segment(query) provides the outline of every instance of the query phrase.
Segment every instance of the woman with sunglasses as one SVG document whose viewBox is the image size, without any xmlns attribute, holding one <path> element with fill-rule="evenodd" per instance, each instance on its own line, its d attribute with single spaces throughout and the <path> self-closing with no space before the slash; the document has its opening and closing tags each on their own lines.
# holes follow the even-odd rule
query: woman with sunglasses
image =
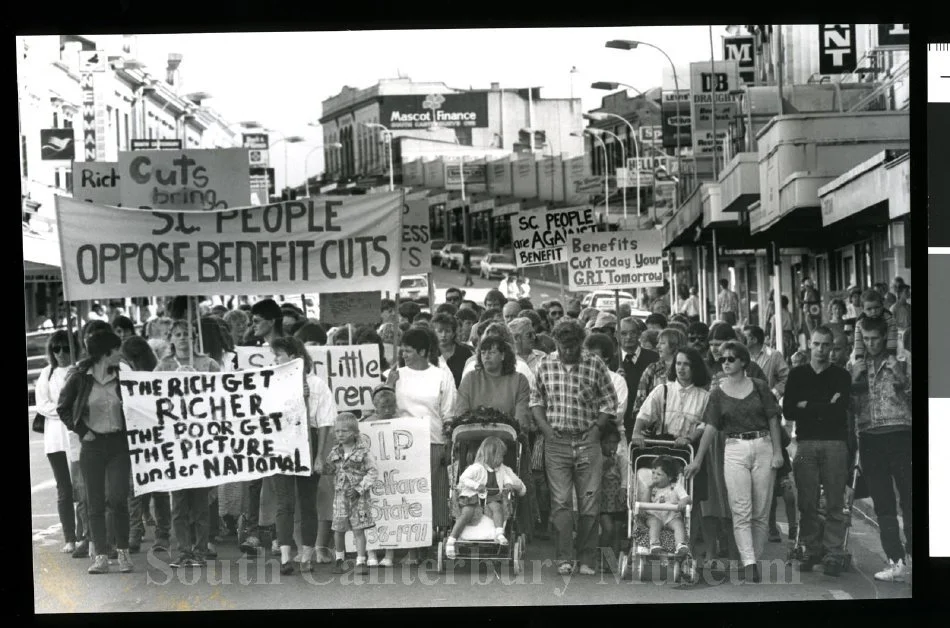
<svg viewBox="0 0 950 628">
<path fill-rule="evenodd" d="M 72 476 L 78 472 L 79 449 L 70 445 L 69 431 L 57 413 L 57 404 L 74 357 L 78 357 L 79 351 L 74 339 L 70 350 L 70 337 L 66 330 L 56 330 L 49 338 L 46 349 L 48 364 L 40 373 L 35 384 L 36 410 L 44 417 L 44 451 L 52 468 L 57 490 L 57 503 L 59 516 L 65 539 L 65 544 L 61 551 L 65 553 L 73 553 L 76 549 L 77 538 L 83 538 L 83 524 L 80 518 L 78 534 L 76 513 L 74 509 L 73 481 Z"/>
<path fill-rule="evenodd" d="M 725 440 L 722 467 L 733 524 L 733 533 L 743 569 L 740 573 L 747 581 L 761 582 L 760 563 L 768 535 L 768 518 L 776 470 L 782 467 L 780 415 L 779 407 L 765 380 L 752 378 L 746 374 L 752 358 L 745 346 L 736 341 L 726 341 L 718 348 L 719 360 L 724 376 L 711 394 L 704 415 L 706 426 L 697 454 L 684 471 L 686 479 L 696 475 L 701 468 L 706 455 L 714 445 L 716 435 L 722 434 Z"/>
</svg>

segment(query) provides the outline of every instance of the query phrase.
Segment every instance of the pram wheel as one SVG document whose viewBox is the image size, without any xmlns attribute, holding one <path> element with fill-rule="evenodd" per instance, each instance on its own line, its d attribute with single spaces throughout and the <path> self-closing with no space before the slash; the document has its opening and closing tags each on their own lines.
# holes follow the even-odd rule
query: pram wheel
<svg viewBox="0 0 950 628">
<path fill-rule="evenodd" d="M 672 579 L 675 584 L 679 582 L 682 575 L 682 570 L 681 566 L 680 561 L 673 560 Z"/>
<path fill-rule="evenodd" d="M 633 578 L 643 583 L 646 579 L 646 561 L 644 557 L 638 555 L 633 558 Z"/>
<path fill-rule="evenodd" d="M 526 540 L 525 535 L 521 534 L 516 540 L 512 549 L 512 571 L 515 576 L 520 575 L 524 569 L 525 546 Z"/>
<path fill-rule="evenodd" d="M 630 579 L 631 575 L 631 562 L 628 553 L 622 553 L 619 558 L 619 568 L 620 576 L 621 580 L 626 580 Z"/>
<path fill-rule="evenodd" d="M 445 569 L 444 556 L 444 541 L 439 540 L 436 552 L 436 562 L 437 572 L 443 573 Z"/>
</svg>

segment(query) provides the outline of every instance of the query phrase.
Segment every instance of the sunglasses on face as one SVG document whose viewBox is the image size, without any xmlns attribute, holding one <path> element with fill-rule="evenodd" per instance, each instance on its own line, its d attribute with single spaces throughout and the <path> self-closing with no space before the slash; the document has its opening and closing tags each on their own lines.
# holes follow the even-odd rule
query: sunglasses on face
<svg viewBox="0 0 950 628">
<path fill-rule="evenodd" d="M 692 335 L 687 337 L 690 342 L 701 342 L 706 339 L 702 336 L 694 335 Z"/>
<path fill-rule="evenodd" d="M 718 360 L 720 364 L 728 363 L 732 363 L 737 362 L 738 358 L 734 356 L 721 356 Z"/>
<path fill-rule="evenodd" d="M 455 296 L 451 297 L 447 297 L 447 301 L 450 302 L 459 302 L 461 301 L 461 297 Z"/>
<path fill-rule="evenodd" d="M 57 353 L 67 351 L 69 350 L 68 346 L 64 345 L 52 345 L 50 350 L 54 353 Z"/>
</svg>

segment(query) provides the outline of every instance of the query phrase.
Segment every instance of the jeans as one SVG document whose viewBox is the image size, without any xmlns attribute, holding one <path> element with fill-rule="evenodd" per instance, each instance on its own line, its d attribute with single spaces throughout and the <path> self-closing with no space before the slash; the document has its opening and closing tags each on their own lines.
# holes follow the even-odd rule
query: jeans
<svg viewBox="0 0 950 628">
<path fill-rule="evenodd" d="M 549 521 L 551 505 L 551 499 L 544 471 L 536 470 L 531 472 L 531 482 L 533 485 L 536 504 L 536 512 L 537 518 L 533 523 L 538 524 L 545 531 Z"/>
<path fill-rule="evenodd" d="M 317 519 L 316 496 L 319 476 L 315 475 L 302 476 L 284 475 L 274 475 L 273 480 L 277 501 L 276 525 L 278 543 L 282 546 L 289 546 L 293 544 L 293 540 L 295 512 L 295 502 L 299 491 L 301 513 L 301 537 L 302 545 L 312 547 L 316 546 L 317 530 Z"/>
<path fill-rule="evenodd" d="M 113 515 L 116 549 L 128 550 L 129 528 L 128 497 L 129 480 L 131 469 L 127 438 L 124 432 L 118 432 L 96 436 L 92 441 L 83 440 L 81 446 L 80 461 L 87 500 L 88 516 L 92 539 L 97 553 L 102 554 L 109 545 L 106 524 L 106 509 L 107 501 Z"/>
<path fill-rule="evenodd" d="M 912 474 L 911 469 L 912 447 L 911 430 L 881 434 L 860 434 L 860 449 L 861 467 L 879 525 L 882 546 L 887 557 L 895 562 L 912 554 Z M 899 493 L 906 542 L 902 544 L 897 517 L 897 506 L 894 491 L 894 483 Z"/>
<path fill-rule="evenodd" d="M 544 445 L 546 474 L 551 497 L 551 514 L 555 530 L 556 561 L 565 562 L 574 561 L 574 544 L 572 538 L 574 527 L 572 509 L 575 490 L 577 494 L 578 519 L 576 540 L 577 560 L 589 566 L 593 564 L 597 544 L 596 525 L 600 510 L 603 457 L 600 441 L 591 437 L 589 432 L 582 436 L 561 435 L 557 433 L 551 438 L 545 438 Z"/>
<path fill-rule="evenodd" d="M 249 481 L 248 486 L 248 506 L 246 530 L 246 536 L 250 536 L 259 537 L 260 503 L 261 493 L 263 485 L 263 479 L 258 479 Z"/>
<path fill-rule="evenodd" d="M 192 488 L 172 492 L 172 520 L 175 536 L 178 542 L 178 551 L 180 555 L 193 553 L 196 549 L 205 552 L 209 539 L 209 505 L 208 488 Z"/>
<path fill-rule="evenodd" d="M 57 490 L 57 504 L 59 517 L 63 530 L 66 543 L 76 543 L 76 519 L 73 502 L 73 493 L 68 460 L 66 452 L 55 452 L 46 455 L 52 468 Z"/>
<path fill-rule="evenodd" d="M 848 458 L 847 443 L 843 440 L 806 440 L 797 442 L 797 449 L 793 466 L 798 492 L 798 502 L 800 513 L 800 541 L 810 554 L 842 554 L 847 521 L 843 510 L 848 474 L 847 462 Z M 818 512 L 821 487 L 825 490 L 825 519 L 822 533 Z"/>
<path fill-rule="evenodd" d="M 130 544 L 133 540 L 140 543 L 145 533 L 145 525 L 143 519 L 148 510 L 148 503 L 151 499 L 154 503 L 156 530 L 156 542 L 167 546 L 170 538 L 171 515 L 169 493 L 165 492 L 155 492 L 129 498 L 129 509 L 131 522 L 130 527 Z"/>
<path fill-rule="evenodd" d="M 736 544 L 743 566 L 754 564 L 762 556 L 768 535 L 768 516 L 773 494 L 775 472 L 771 467 L 773 448 L 770 438 L 766 436 L 748 440 L 727 438 L 725 443 L 723 468 L 729 503 L 733 516 L 733 528 Z"/>
</svg>

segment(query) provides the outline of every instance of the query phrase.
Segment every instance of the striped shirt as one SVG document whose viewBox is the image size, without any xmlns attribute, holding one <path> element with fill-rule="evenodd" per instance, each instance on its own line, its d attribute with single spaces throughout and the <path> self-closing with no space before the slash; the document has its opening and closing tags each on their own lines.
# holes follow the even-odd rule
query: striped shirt
<svg viewBox="0 0 950 628">
<path fill-rule="evenodd" d="M 639 413 L 650 393 L 658 386 L 668 381 L 669 366 L 662 359 L 647 366 L 642 375 L 639 383 L 633 409 L 634 416 Z"/>
<path fill-rule="evenodd" d="M 547 420 L 553 429 L 569 432 L 584 432 L 594 424 L 601 412 L 615 417 L 619 401 L 609 371 L 601 359 L 585 351 L 577 364 L 569 366 L 563 364 L 557 356 L 549 355 L 542 359 L 537 371 L 536 386 L 532 391 L 530 407 L 545 407 Z"/>
</svg>

